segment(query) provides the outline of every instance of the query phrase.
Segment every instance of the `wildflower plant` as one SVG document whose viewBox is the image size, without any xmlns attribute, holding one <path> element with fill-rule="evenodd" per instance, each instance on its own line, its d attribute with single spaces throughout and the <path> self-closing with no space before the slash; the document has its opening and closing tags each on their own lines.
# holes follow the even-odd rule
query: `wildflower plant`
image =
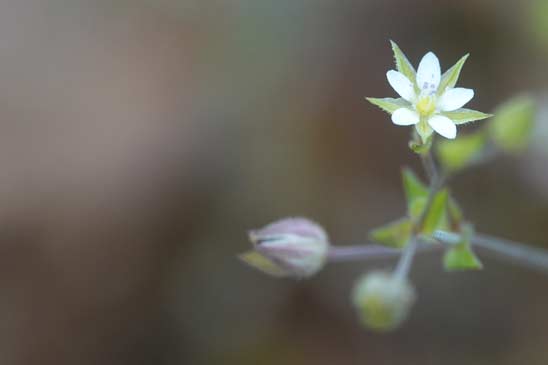
<svg viewBox="0 0 548 365">
<path fill-rule="evenodd" d="M 381 332 L 394 330 L 404 322 L 417 298 L 414 287 L 408 278 L 416 252 L 434 249 L 444 250 L 442 264 L 446 271 L 481 270 L 483 266 L 474 249 L 478 248 L 494 252 L 522 264 L 548 272 L 548 253 L 542 250 L 476 233 L 447 184 L 452 176 L 468 167 L 489 161 L 501 153 L 518 153 L 527 146 L 535 114 L 535 102 L 530 96 L 523 95 L 515 97 L 499 106 L 492 115 L 463 107 L 474 97 L 474 90 L 457 86 L 459 76 L 469 55 L 464 56 L 442 74 L 439 59 L 430 51 L 421 59 L 416 70 L 397 44 L 391 41 L 396 69 L 387 71 L 387 81 L 400 98 L 365 98 L 388 113 L 393 124 L 400 126 L 412 126 L 409 148 L 421 159 L 428 180 L 425 184 L 409 167 L 402 170 L 403 187 L 407 208 L 405 215 L 369 232 L 370 243 L 357 246 L 338 246 L 330 244 L 327 234 L 321 226 L 305 218 L 286 218 L 249 233 L 253 248 L 239 257 L 249 265 L 275 277 L 308 278 L 318 273 L 328 263 L 376 258 L 400 257 L 394 269 L 365 273 L 356 281 L 351 299 L 361 321 L 369 329 Z M 457 133 L 457 126 L 482 120 L 478 128 L 466 134 Z"/>
</svg>

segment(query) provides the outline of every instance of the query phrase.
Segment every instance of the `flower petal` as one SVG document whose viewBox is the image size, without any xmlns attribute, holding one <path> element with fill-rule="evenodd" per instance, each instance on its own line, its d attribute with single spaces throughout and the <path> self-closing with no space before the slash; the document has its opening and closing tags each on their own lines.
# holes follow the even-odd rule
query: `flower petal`
<svg viewBox="0 0 548 365">
<path fill-rule="evenodd" d="M 415 98 L 415 93 L 413 84 L 406 76 L 399 72 L 394 70 L 389 70 L 386 75 L 389 83 L 392 87 L 400 96 L 406 100 L 412 102 Z"/>
<path fill-rule="evenodd" d="M 450 119 L 444 116 L 440 115 L 435 115 L 428 120 L 428 124 L 438 133 L 444 137 L 449 139 L 453 139 L 456 137 L 457 129 L 455 123 Z"/>
<path fill-rule="evenodd" d="M 402 126 L 411 125 L 417 124 L 419 122 L 420 118 L 417 112 L 406 108 L 400 108 L 393 113 L 391 118 L 394 124 Z"/>
<path fill-rule="evenodd" d="M 417 72 L 417 84 L 419 88 L 429 94 L 435 92 L 439 85 L 441 77 L 441 72 L 439 60 L 435 54 L 429 51 L 421 60 Z"/>
<path fill-rule="evenodd" d="M 453 88 L 445 91 L 438 101 L 437 105 L 440 110 L 445 111 L 453 111 L 458 109 L 462 107 L 472 99 L 474 95 L 474 91 L 472 89 L 460 88 Z"/>
</svg>

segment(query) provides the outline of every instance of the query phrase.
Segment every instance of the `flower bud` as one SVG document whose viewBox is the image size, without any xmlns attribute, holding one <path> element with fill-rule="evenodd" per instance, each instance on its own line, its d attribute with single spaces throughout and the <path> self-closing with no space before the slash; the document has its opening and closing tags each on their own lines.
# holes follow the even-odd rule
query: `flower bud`
<svg viewBox="0 0 548 365">
<path fill-rule="evenodd" d="M 373 330 L 381 332 L 387 332 L 395 329 L 401 325 L 407 317 L 416 297 L 414 289 L 406 279 L 395 278 L 392 274 L 384 272 L 372 272 L 361 277 L 355 285 L 353 293 L 353 302 L 357 310 L 364 325 Z"/>
<path fill-rule="evenodd" d="M 255 250 L 239 255 L 241 259 L 250 265 L 266 273 L 274 276 L 303 278 L 312 276 L 322 269 L 326 261 L 329 248 L 328 237 L 321 226 L 305 218 L 287 218 L 270 224 L 263 228 L 249 232 L 249 237 Z"/>
</svg>

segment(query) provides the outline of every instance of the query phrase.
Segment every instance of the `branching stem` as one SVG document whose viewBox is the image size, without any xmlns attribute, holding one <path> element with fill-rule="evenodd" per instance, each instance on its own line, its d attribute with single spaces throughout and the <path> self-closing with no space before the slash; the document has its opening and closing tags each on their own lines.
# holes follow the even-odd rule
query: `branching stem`
<svg viewBox="0 0 548 365">
<path fill-rule="evenodd" d="M 480 234 L 475 234 L 471 240 L 472 245 L 493 253 L 499 256 L 522 266 L 542 271 L 548 274 L 548 251 L 544 249 L 533 247 L 520 243 Z M 434 232 L 434 238 L 444 244 L 458 244 L 460 241 L 460 235 L 451 232 L 441 231 Z"/>
<path fill-rule="evenodd" d="M 404 252 L 403 252 L 394 272 L 394 277 L 401 280 L 405 279 L 408 275 L 410 271 L 412 264 L 414 256 L 417 250 L 417 240 L 414 238 L 412 238 L 405 248 Z"/>
<path fill-rule="evenodd" d="M 417 235 L 418 235 L 430 210 L 436 195 L 443 185 L 445 179 L 440 173 L 432 155 L 431 148 L 425 153 L 420 153 L 421 160 L 428 176 L 430 181 L 430 189 L 426 205 L 414 227 L 414 236 L 410 238 L 410 240 L 398 262 L 394 272 L 394 276 L 402 280 L 406 278 L 410 271 L 417 246 L 418 239 Z"/>
</svg>

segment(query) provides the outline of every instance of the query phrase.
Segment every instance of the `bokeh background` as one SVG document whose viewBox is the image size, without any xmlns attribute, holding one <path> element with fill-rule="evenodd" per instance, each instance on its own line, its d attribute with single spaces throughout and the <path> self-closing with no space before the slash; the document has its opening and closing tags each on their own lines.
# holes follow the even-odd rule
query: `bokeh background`
<svg viewBox="0 0 548 365">
<path fill-rule="evenodd" d="M 364 96 L 394 96 L 384 77 L 393 62 L 388 40 L 396 40 L 415 65 L 428 50 L 436 51 L 445 70 L 467 51 L 471 53 L 459 83 L 477 91 L 470 107 L 488 112 L 513 95 L 527 91 L 538 99 L 540 112 L 532 146 L 522 156 L 503 156 L 490 165 L 468 171 L 453 181 L 455 193 L 478 230 L 548 249 L 548 0 L 348 0 L 158 0 L 154 1 L 4 0 L 0 5 L 0 364 L 287 364 L 548 364 L 548 279 L 545 274 L 508 264 L 479 252 L 487 269 L 481 272 L 445 274 L 438 253 L 420 255 L 411 274 L 420 298 L 404 328 L 390 335 L 373 334 L 360 327 L 348 296 L 355 278 L 366 270 L 394 265 L 393 261 L 330 266 L 311 281 L 276 281 L 241 264 L 234 256 L 250 247 L 245 232 L 281 217 L 301 214 L 321 222 L 337 245 L 364 243 L 370 229 L 402 215 L 405 209 L 400 183 L 401 166 L 421 167 L 407 147 L 409 128 L 394 128 L 386 114 L 364 101 Z M 464 126 L 460 134 L 475 128 Z"/>
</svg>

